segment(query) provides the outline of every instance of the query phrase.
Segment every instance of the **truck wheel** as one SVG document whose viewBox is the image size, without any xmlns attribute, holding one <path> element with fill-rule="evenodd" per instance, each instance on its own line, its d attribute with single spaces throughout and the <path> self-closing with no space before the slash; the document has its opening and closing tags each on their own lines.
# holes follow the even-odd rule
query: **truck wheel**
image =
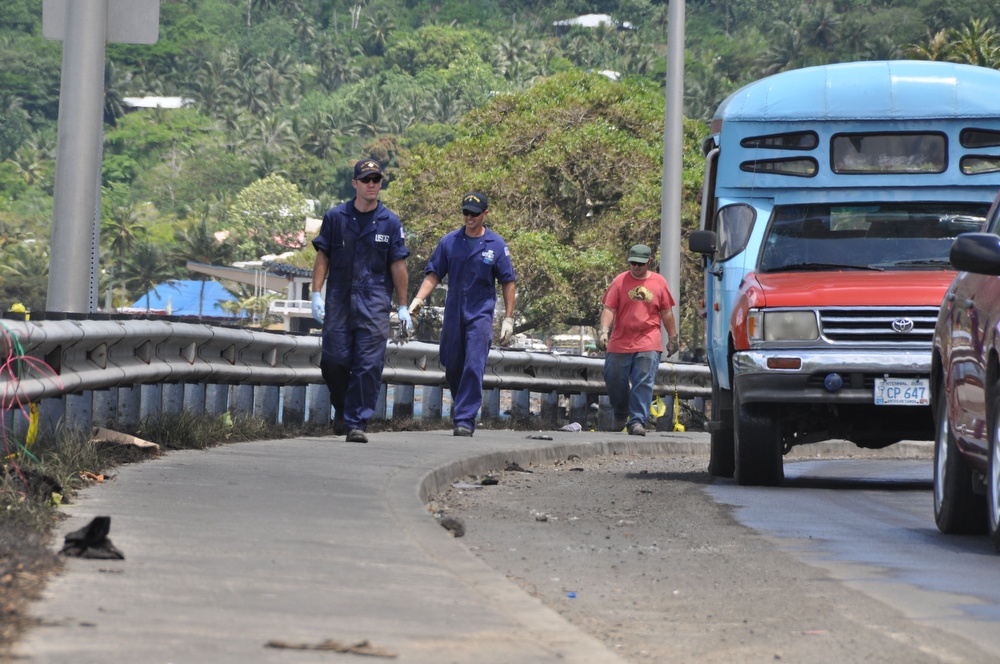
<svg viewBox="0 0 1000 664">
<path fill-rule="evenodd" d="M 735 458 L 732 401 L 732 392 L 721 388 L 714 380 L 712 386 L 712 402 L 713 420 L 721 424 L 721 428 L 712 431 L 710 435 L 710 457 L 707 471 L 712 475 L 718 477 L 733 477 L 735 469 Z"/>
<path fill-rule="evenodd" d="M 783 480 L 783 464 L 779 422 L 772 404 L 760 403 L 741 404 L 738 389 L 733 389 L 735 466 L 734 476 L 738 485 L 778 486 Z"/>
<path fill-rule="evenodd" d="M 942 533 L 951 534 L 983 534 L 987 524 L 985 511 L 986 505 L 981 496 L 977 496 L 973 490 L 972 472 L 959 453 L 951 430 L 948 405 L 943 393 L 938 405 L 934 457 L 934 515 L 937 526 Z"/>
</svg>

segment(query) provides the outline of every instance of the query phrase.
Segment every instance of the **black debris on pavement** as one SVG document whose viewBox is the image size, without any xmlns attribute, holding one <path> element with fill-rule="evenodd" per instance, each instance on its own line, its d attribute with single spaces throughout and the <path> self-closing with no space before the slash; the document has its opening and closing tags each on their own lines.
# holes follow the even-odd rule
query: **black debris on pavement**
<svg viewBox="0 0 1000 664">
<path fill-rule="evenodd" d="M 64 545 L 60 553 L 65 556 L 96 559 L 124 559 L 124 554 L 116 548 L 107 536 L 110 530 L 110 516 L 97 516 L 87 526 L 66 535 L 64 539 Z"/>
</svg>

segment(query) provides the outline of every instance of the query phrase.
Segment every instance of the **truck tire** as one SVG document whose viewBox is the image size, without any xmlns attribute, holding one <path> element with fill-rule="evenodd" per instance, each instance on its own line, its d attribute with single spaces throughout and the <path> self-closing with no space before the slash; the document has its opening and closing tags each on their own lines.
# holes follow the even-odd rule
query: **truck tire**
<svg viewBox="0 0 1000 664">
<path fill-rule="evenodd" d="M 941 532 L 947 534 L 983 534 L 987 525 L 985 501 L 973 491 L 973 479 L 971 470 L 959 454 L 951 429 L 948 405 L 942 391 L 937 410 L 937 423 L 935 440 L 933 485 L 934 489 L 934 513 L 936 525 Z"/>
<path fill-rule="evenodd" d="M 710 457 L 707 471 L 713 476 L 730 478 L 734 476 L 735 466 L 734 433 L 732 402 L 732 392 L 721 388 L 713 379 L 712 386 L 712 416 L 718 427 L 710 433 Z"/>
<path fill-rule="evenodd" d="M 735 466 L 734 475 L 738 485 L 779 486 L 784 480 L 782 450 L 780 435 L 780 426 L 773 404 L 761 403 L 741 404 L 738 389 L 733 389 L 733 398 Z"/>
</svg>

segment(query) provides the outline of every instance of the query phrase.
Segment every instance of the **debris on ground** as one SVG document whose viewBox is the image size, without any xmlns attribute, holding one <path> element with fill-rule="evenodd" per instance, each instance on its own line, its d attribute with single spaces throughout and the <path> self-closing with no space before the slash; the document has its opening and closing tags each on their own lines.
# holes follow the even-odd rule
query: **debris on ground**
<svg viewBox="0 0 1000 664">
<path fill-rule="evenodd" d="M 127 434 L 99 427 L 93 429 L 91 436 L 91 442 L 106 445 L 112 445 L 129 446 L 150 454 L 154 456 L 159 455 L 160 449 L 158 444 Z"/>
<path fill-rule="evenodd" d="M 313 644 L 305 643 L 290 643 L 279 640 L 271 640 L 265 643 L 265 647 L 279 649 L 304 650 L 329 651 L 387 658 L 397 658 L 398 654 L 385 648 L 376 646 L 365 640 L 352 644 L 347 644 L 331 639 L 327 639 L 318 643 Z"/>
<path fill-rule="evenodd" d="M 95 559 L 124 559 L 124 554 L 116 548 L 107 536 L 110 530 L 110 516 L 99 516 L 93 518 L 87 526 L 66 535 L 64 539 L 64 545 L 60 553 L 66 556 Z"/>
</svg>

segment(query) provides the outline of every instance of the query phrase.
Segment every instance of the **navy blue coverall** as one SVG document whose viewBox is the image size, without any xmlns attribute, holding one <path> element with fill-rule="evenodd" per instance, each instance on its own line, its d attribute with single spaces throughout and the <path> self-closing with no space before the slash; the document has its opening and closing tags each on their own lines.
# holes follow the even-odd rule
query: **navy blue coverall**
<svg viewBox="0 0 1000 664">
<path fill-rule="evenodd" d="M 325 299 L 326 313 L 323 325 L 321 371 L 330 391 L 331 403 L 348 430 L 364 429 L 373 414 L 380 390 L 387 342 L 389 336 L 393 286 L 390 264 L 409 255 L 399 217 L 379 202 L 374 211 L 358 213 L 351 200 L 330 209 L 324 216 L 319 234 L 313 241 L 314 247 L 329 257 Z"/>
<path fill-rule="evenodd" d="M 440 344 L 440 362 L 445 367 L 446 380 L 453 398 L 452 418 L 455 425 L 474 430 L 476 417 L 482 402 L 482 381 L 493 336 L 493 321 L 496 302 L 496 283 L 515 282 L 515 275 L 508 248 L 500 236 L 486 227 L 483 237 L 468 239 L 463 228 L 448 234 L 438 244 L 426 267 L 425 274 L 434 272 L 441 281 L 448 276 L 448 285 Z"/>
</svg>

